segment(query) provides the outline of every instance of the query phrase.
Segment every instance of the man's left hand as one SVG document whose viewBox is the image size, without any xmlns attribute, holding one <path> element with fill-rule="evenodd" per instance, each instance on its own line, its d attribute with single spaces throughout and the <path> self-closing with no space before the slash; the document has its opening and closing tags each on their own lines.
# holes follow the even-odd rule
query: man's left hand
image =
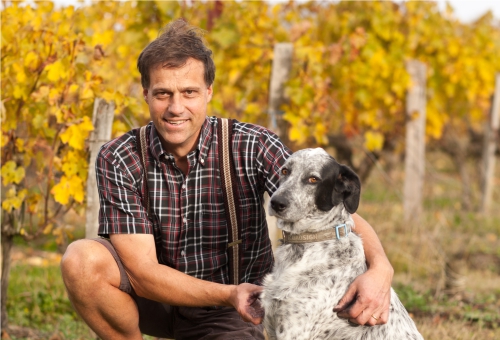
<svg viewBox="0 0 500 340">
<path fill-rule="evenodd" d="M 362 325 L 378 325 L 387 323 L 389 316 L 391 285 L 393 273 L 392 267 L 388 268 L 368 269 L 368 271 L 356 278 L 351 284 L 345 294 L 333 310 L 341 318 L 346 318 L 352 323 Z"/>
</svg>

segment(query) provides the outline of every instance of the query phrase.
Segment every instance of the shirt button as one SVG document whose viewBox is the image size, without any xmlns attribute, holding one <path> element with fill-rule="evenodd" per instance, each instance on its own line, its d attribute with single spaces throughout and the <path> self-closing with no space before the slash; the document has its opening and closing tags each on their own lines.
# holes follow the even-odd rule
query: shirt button
<svg viewBox="0 0 500 340">
<path fill-rule="evenodd" d="M 181 256 L 185 257 L 183 256 L 185 256 L 185 252 L 183 249 L 181 252 Z"/>
<path fill-rule="evenodd" d="M 183 184 L 182 187 L 182 189 L 185 189 L 186 187 L 187 186 Z"/>
<path fill-rule="evenodd" d="M 201 157 L 200 162 L 203 166 L 204 163 L 204 159 L 202 158 Z"/>
<path fill-rule="evenodd" d="M 186 223 L 187 223 L 187 218 L 183 218 L 183 222 Z"/>
</svg>

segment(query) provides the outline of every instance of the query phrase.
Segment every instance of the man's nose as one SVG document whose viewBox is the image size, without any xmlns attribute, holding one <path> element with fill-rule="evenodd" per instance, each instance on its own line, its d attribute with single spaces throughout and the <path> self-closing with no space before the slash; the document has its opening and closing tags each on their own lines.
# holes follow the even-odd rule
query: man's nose
<svg viewBox="0 0 500 340">
<path fill-rule="evenodd" d="M 168 108 L 169 113 L 175 114 L 179 114 L 183 113 L 184 110 L 184 106 L 182 102 L 182 98 L 181 98 L 180 94 L 175 94 L 171 97 L 170 102 Z"/>
</svg>

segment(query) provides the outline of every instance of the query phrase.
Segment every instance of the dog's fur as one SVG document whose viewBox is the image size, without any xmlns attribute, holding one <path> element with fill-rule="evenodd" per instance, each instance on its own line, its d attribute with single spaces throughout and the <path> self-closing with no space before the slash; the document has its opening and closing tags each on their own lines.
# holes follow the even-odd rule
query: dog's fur
<svg viewBox="0 0 500 340">
<path fill-rule="evenodd" d="M 412 320 L 392 289 L 389 322 L 383 325 L 369 326 L 355 326 L 344 319 L 340 319 L 333 310 L 353 280 L 367 270 L 361 238 L 352 232 L 345 238 L 302 244 L 285 244 L 280 246 L 275 253 L 276 262 L 272 272 L 264 280 L 264 291 L 261 297 L 265 312 L 264 325 L 270 339 L 361 339 L 365 340 L 374 339 L 394 340 L 411 339 L 416 340 L 423 339 Z M 360 193 L 360 181 L 356 174 L 349 168 L 338 163 L 322 149 L 306 149 L 294 153 L 287 161 L 282 170 L 279 189 L 271 196 L 270 213 L 278 218 L 278 228 L 293 234 L 331 229 L 340 224 L 347 223 L 354 226 L 350 214 L 357 210 Z"/>
</svg>

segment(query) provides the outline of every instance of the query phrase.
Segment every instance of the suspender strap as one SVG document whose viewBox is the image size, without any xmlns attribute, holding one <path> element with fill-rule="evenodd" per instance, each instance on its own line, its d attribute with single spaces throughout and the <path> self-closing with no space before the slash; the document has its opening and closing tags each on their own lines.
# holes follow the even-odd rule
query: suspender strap
<svg viewBox="0 0 500 340">
<path fill-rule="evenodd" d="M 136 138 L 137 148 L 143 169 L 143 186 L 145 190 L 143 192 L 144 194 L 142 198 L 142 202 L 146 210 L 147 215 L 148 219 L 151 216 L 150 211 L 149 193 L 148 184 L 148 179 L 147 175 L 148 171 L 147 162 L 147 147 L 146 130 L 146 126 L 144 126 L 136 130 Z"/>
<path fill-rule="evenodd" d="M 240 258 L 239 254 L 240 250 L 240 245 L 242 242 L 238 216 L 239 208 L 239 198 L 233 195 L 238 192 L 235 167 L 233 162 L 232 151 L 232 142 L 231 138 L 232 134 L 233 120 L 217 118 L 218 122 L 217 126 L 218 132 L 218 148 L 220 175 L 221 179 L 225 208 L 227 216 L 229 240 L 228 246 L 229 268 L 229 279 L 231 284 L 239 284 L 241 279 L 240 274 Z"/>
</svg>

